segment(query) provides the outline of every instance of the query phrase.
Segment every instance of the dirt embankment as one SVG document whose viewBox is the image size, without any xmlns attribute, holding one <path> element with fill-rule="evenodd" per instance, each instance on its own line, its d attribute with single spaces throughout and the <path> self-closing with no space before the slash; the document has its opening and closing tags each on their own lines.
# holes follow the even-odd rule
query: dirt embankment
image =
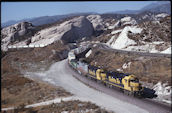
<svg viewBox="0 0 172 113">
<path fill-rule="evenodd" d="M 35 71 L 46 70 L 53 62 L 62 60 L 63 58 L 63 51 L 67 50 L 67 47 L 61 44 L 61 43 L 57 43 L 51 45 L 44 48 L 24 49 L 9 51 L 5 53 L 3 52 L 1 59 L 2 63 L 1 66 L 1 92 L 2 90 L 1 96 L 1 100 L 2 108 L 7 107 L 16 106 L 24 104 L 26 105 L 38 102 L 47 100 L 52 99 L 56 97 L 61 97 L 70 96 L 71 94 L 63 89 L 62 87 L 55 87 L 48 84 L 36 81 L 26 78 L 22 75 L 22 72 L 29 71 Z"/>
<path fill-rule="evenodd" d="M 171 59 L 169 58 L 148 57 L 138 56 L 140 55 L 124 54 L 110 51 L 106 50 L 101 50 L 97 48 L 93 48 L 93 53 L 86 59 L 85 60 L 93 65 L 100 66 L 106 69 L 107 70 L 121 70 L 121 72 L 134 74 L 135 75 L 142 81 L 155 84 L 159 81 L 162 81 L 163 83 L 168 82 L 169 85 L 171 85 Z"/>
<path fill-rule="evenodd" d="M 67 57 L 67 53 L 69 50 L 68 46 L 63 44 L 59 41 L 43 48 L 35 48 L 17 49 L 11 49 L 7 52 L 2 52 L 2 61 L 8 61 L 13 68 L 18 69 L 21 71 L 20 69 L 25 70 L 25 69 L 28 70 L 33 69 L 33 71 L 40 69 L 40 67 L 38 68 L 37 69 L 36 65 L 41 66 L 45 66 L 41 68 L 43 68 L 50 67 L 48 66 L 54 62 L 62 60 L 66 58 Z M 2 65 L 3 68 L 6 65 Z"/>
<path fill-rule="evenodd" d="M 72 94 L 64 90 L 62 87 L 58 86 L 53 86 L 47 83 L 42 82 L 38 81 L 32 80 L 23 76 L 22 72 L 33 71 L 43 71 L 48 70 L 49 66 L 54 62 L 59 61 L 67 57 L 67 54 L 66 54 L 69 49 L 67 45 L 63 45 L 62 43 L 58 42 L 43 48 L 23 49 L 15 50 L 11 50 L 7 52 L 2 52 L 2 56 L 1 59 L 2 63 L 1 74 L 2 74 L 1 79 L 2 84 L 1 85 L 1 100 L 2 108 L 12 107 L 16 107 L 15 108 L 14 110 L 3 111 L 1 112 L 12 113 L 45 113 L 52 112 L 57 113 L 69 111 L 67 112 L 85 112 L 89 113 L 91 112 L 100 113 L 105 113 L 109 112 L 103 109 L 102 109 L 98 106 L 89 102 L 83 102 L 78 100 L 68 101 L 61 101 L 60 103 L 37 107 L 31 108 L 25 108 L 26 105 L 28 105 L 44 101 L 53 99 L 59 97 L 64 97 L 71 96 Z"/>
</svg>

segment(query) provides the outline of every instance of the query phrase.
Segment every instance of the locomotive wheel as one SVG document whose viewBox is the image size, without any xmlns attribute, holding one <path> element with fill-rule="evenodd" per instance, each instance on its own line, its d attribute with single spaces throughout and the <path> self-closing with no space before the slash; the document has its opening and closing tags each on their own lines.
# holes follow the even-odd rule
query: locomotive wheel
<svg viewBox="0 0 172 113">
<path fill-rule="evenodd" d="M 110 84 L 107 85 L 109 86 L 107 87 L 112 88 L 112 85 Z"/>
<path fill-rule="evenodd" d="M 126 95 L 126 90 L 124 90 L 124 94 Z"/>
<path fill-rule="evenodd" d="M 113 88 L 113 85 L 110 85 L 110 88 Z"/>
<path fill-rule="evenodd" d="M 129 95 L 129 91 L 125 90 L 124 89 L 124 94 Z"/>
<path fill-rule="evenodd" d="M 124 93 L 124 91 L 121 87 L 120 90 L 120 91 Z"/>
<path fill-rule="evenodd" d="M 133 92 L 129 92 L 129 96 L 133 97 L 134 95 L 134 93 Z"/>
<path fill-rule="evenodd" d="M 129 91 L 126 91 L 126 94 L 129 95 Z"/>
<path fill-rule="evenodd" d="M 100 84 L 103 82 L 99 80 L 98 81 L 97 79 L 97 83 Z"/>
<path fill-rule="evenodd" d="M 107 83 L 106 84 L 106 85 L 109 89 L 109 84 Z"/>
<path fill-rule="evenodd" d="M 126 95 L 129 95 L 129 93 L 130 92 L 126 91 Z"/>
<path fill-rule="evenodd" d="M 106 86 L 106 84 L 107 83 L 103 82 L 103 85 Z"/>
<path fill-rule="evenodd" d="M 108 84 L 108 88 L 111 88 L 110 84 Z"/>
</svg>

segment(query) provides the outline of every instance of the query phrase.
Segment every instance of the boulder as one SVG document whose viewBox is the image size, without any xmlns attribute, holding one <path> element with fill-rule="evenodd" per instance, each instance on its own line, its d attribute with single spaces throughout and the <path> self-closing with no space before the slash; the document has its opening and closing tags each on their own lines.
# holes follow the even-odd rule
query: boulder
<svg viewBox="0 0 172 113">
<path fill-rule="evenodd" d="M 65 32 L 61 38 L 61 40 L 63 40 L 65 42 L 74 42 L 79 39 L 82 39 L 84 37 L 90 37 L 93 33 L 94 29 L 92 25 L 88 19 L 83 16 L 80 16 L 80 17 L 72 19 L 73 20 L 68 21 L 65 25 L 65 27 L 69 27 L 68 31 Z"/>
<path fill-rule="evenodd" d="M 7 48 L 2 46 L 8 46 L 8 45 L 13 43 L 14 42 L 19 41 L 19 42 L 28 38 L 32 36 L 34 32 L 34 28 L 31 23 L 27 22 L 20 22 L 22 23 L 18 23 L 16 24 L 2 29 L 1 31 L 3 38 L 2 36 L 2 40 L 1 47 L 3 48 Z"/>
<path fill-rule="evenodd" d="M 156 15 L 155 14 L 154 20 L 161 20 L 161 19 L 166 17 L 170 15 L 166 14 L 167 13 L 161 13 Z"/>
<path fill-rule="evenodd" d="M 82 16 L 78 17 L 76 17 L 70 20 L 64 22 L 59 25 L 57 25 L 53 27 L 42 30 L 39 32 L 33 37 L 32 38 L 31 43 L 34 44 L 50 44 L 54 42 L 54 41 L 61 40 L 65 43 L 69 43 L 74 42 L 79 39 L 82 39 L 84 37 L 89 37 L 93 35 L 94 29 L 91 23 L 86 17 Z"/>
<path fill-rule="evenodd" d="M 40 31 L 33 35 L 34 31 L 34 28 L 31 23 L 27 22 L 24 22 L 13 25 L 6 28 L 2 29 L 2 33 L 4 38 L 2 39 L 1 48 L 4 44 L 4 46 L 7 46 L 10 44 L 15 44 L 12 42 L 14 42 L 19 45 L 20 43 L 18 42 L 26 42 L 25 45 L 36 45 L 43 44 L 47 45 L 53 43 L 58 40 L 60 40 L 64 42 L 62 43 L 67 43 L 76 42 L 76 41 L 86 37 L 90 37 L 93 35 L 94 31 L 94 29 L 92 23 L 84 16 L 79 16 L 64 22 L 63 23 L 40 30 Z M 8 45 L 7 44 L 7 42 L 9 42 Z M 27 41 L 28 40 L 30 41 Z M 31 43 L 28 43 L 29 42 Z"/>
<path fill-rule="evenodd" d="M 103 20 L 100 15 L 91 15 L 87 16 L 87 18 L 92 24 L 94 28 L 94 30 L 99 31 L 104 29 L 105 27 L 103 24 Z"/>
<path fill-rule="evenodd" d="M 22 23 L 18 23 L 14 25 L 7 27 L 3 29 L 1 30 L 3 31 L 1 31 L 4 36 L 7 36 L 5 37 L 4 37 L 2 41 L 7 39 L 4 38 L 13 39 L 11 40 L 7 40 L 11 42 L 12 41 L 16 41 L 20 39 L 18 38 L 22 39 L 19 37 L 24 36 L 29 34 L 31 36 L 32 35 L 32 31 L 34 28 L 31 23 L 27 22 L 20 22 Z"/>
<path fill-rule="evenodd" d="M 120 22 L 121 26 L 128 25 L 136 25 L 137 23 L 135 19 L 128 16 L 128 17 L 121 18 Z"/>
</svg>

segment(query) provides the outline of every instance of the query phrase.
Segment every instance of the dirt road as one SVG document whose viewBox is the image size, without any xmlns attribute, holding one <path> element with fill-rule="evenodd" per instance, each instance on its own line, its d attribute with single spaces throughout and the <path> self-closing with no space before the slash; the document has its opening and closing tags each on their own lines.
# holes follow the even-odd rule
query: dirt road
<svg viewBox="0 0 172 113">
<path fill-rule="evenodd" d="M 26 76 L 33 79 L 40 79 L 44 81 L 48 82 L 54 85 L 61 86 L 66 90 L 70 92 L 76 96 L 79 99 L 83 101 L 90 101 L 100 106 L 105 108 L 105 109 L 114 111 L 116 113 L 164 113 L 170 113 L 170 109 L 154 104 L 151 103 L 145 100 L 142 100 L 135 98 L 130 97 L 125 95 L 120 92 L 115 90 L 109 89 L 100 84 L 98 84 L 85 78 L 78 74 L 74 71 L 68 66 L 67 60 L 63 60 L 52 65 L 48 71 L 39 73 L 27 73 Z M 92 88 L 82 83 L 81 81 L 83 81 L 91 86 L 95 87 L 93 88 Z M 82 80 L 80 79 L 81 80 L 76 79 L 76 77 L 82 78 Z"/>
</svg>

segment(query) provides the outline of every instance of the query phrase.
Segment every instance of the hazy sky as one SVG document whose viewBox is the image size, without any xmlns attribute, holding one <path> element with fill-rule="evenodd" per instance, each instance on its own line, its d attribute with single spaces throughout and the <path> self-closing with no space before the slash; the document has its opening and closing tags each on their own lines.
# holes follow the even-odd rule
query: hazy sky
<svg viewBox="0 0 172 113">
<path fill-rule="evenodd" d="M 152 3 L 156 1 L 128 1 L 122 2 L 124 1 L 117 2 L 117 1 L 101 2 L 97 1 L 91 2 L 92 1 L 88 2 L 84 1 L 86 2 L 1 2 L 1 22 L 3 23 L 10 20 L 20 20 L 20 19 L 36 17 L 43 16 L 49 16 L 66 14 L 80 12 L 94 12 L 101 13 L 117 11 L 129 9 L 132 10 L 136 10 L 142 8 L 147 5 Z"/>
</svg>

